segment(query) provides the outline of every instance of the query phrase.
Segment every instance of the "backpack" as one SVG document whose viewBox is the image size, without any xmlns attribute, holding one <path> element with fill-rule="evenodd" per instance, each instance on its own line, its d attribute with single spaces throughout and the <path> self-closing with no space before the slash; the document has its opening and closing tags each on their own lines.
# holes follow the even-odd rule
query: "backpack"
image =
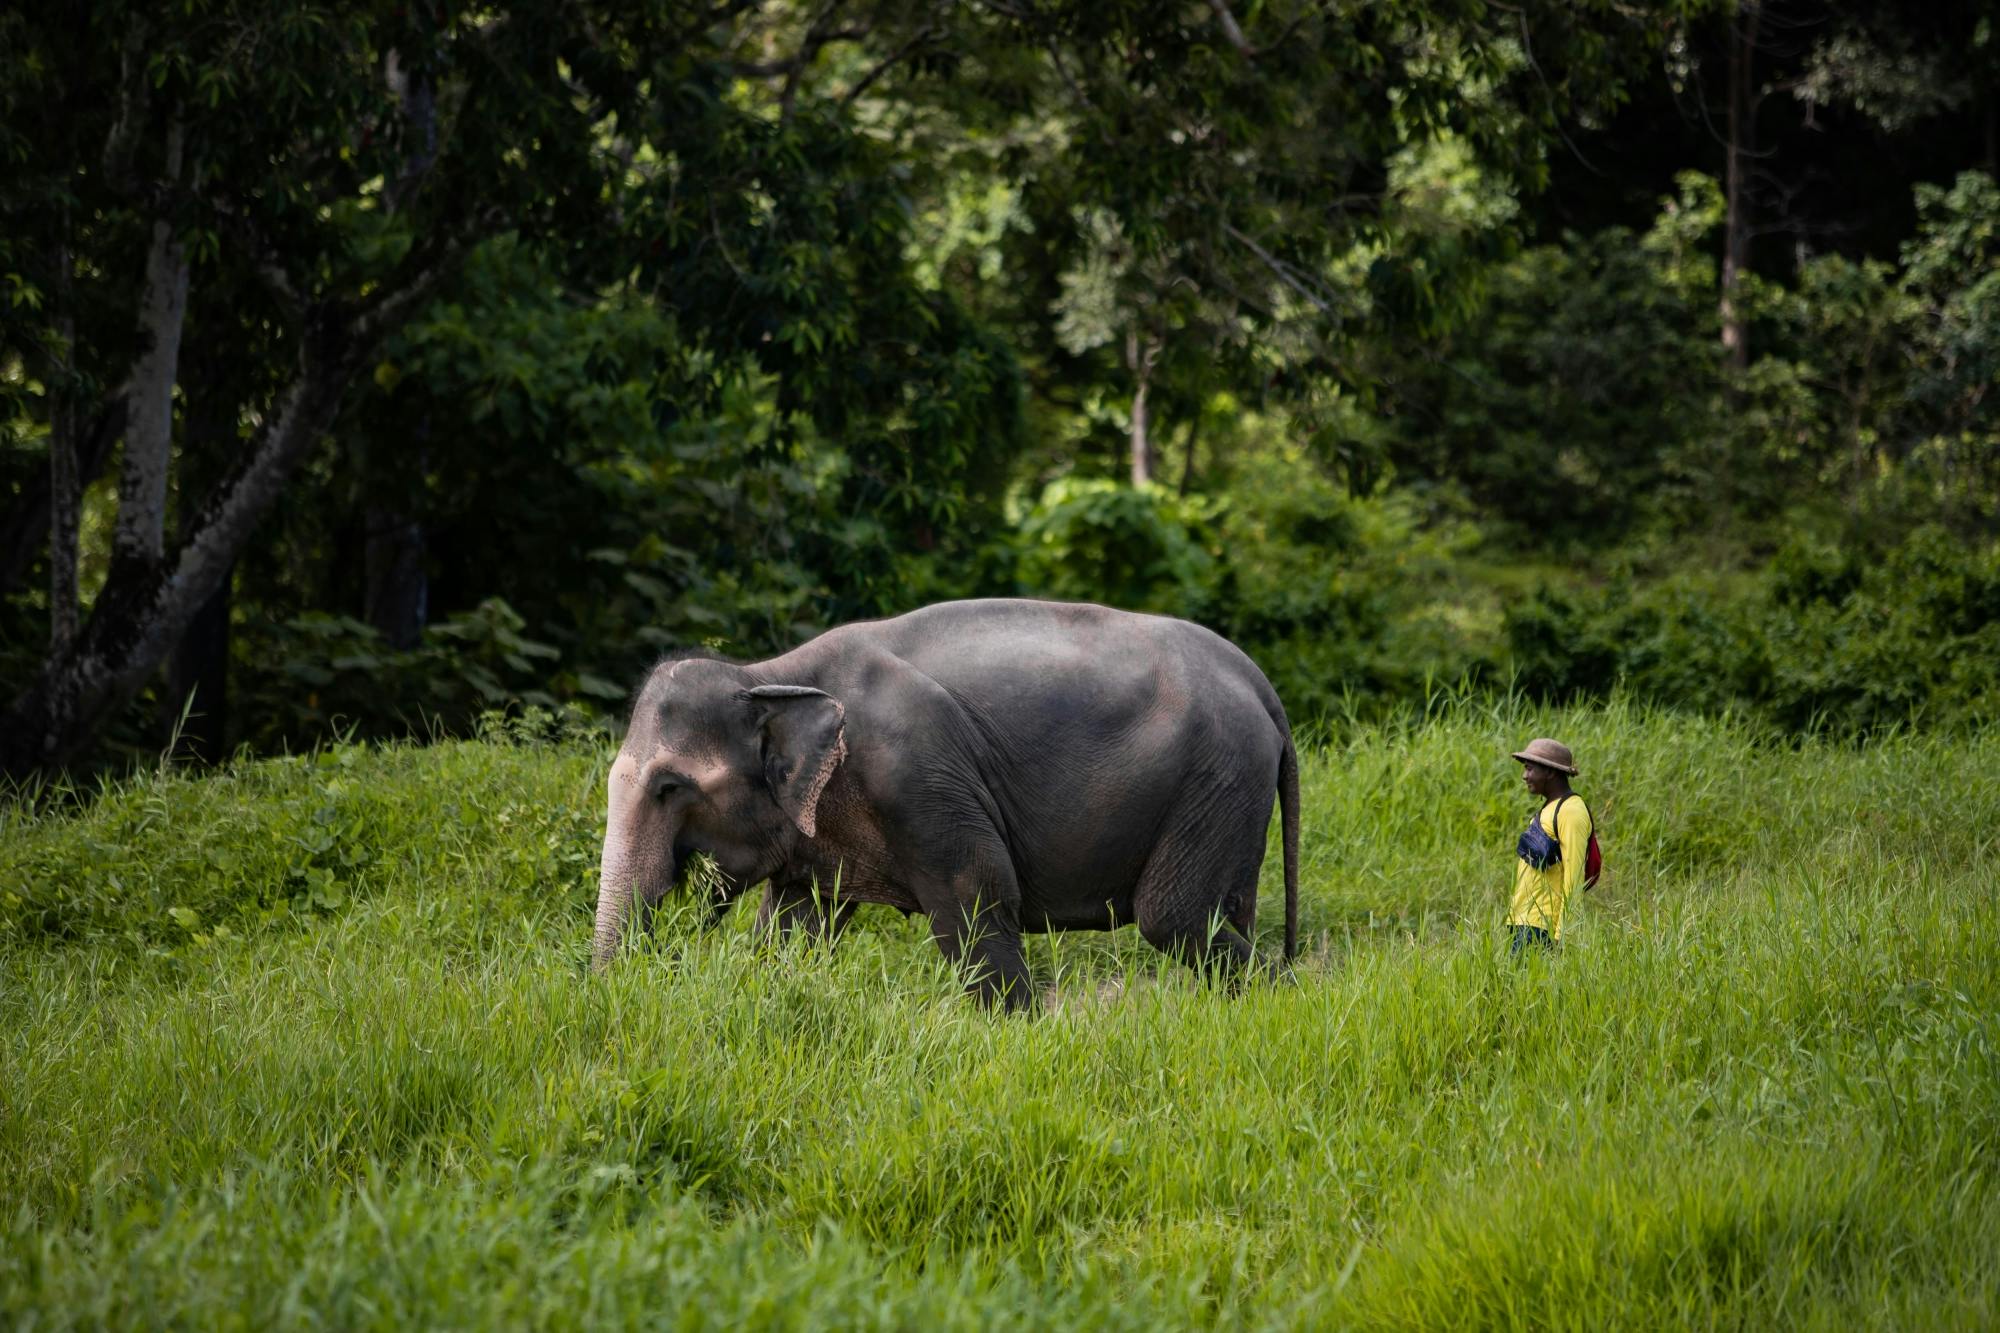
<svg viewBox="0 0 2000 1333">
<path fill-rule="evenodd" d="M 1586 805 L 1583 815 L 1590 815 L 1590 845 L 1584 849 L 1584 893 L 1589 893 L 1598 886 L 1598 879 L 1604 875 L 1604 853 L 1598 850 L 1598 817 L 1590 814 L 1590 807 Z M 1562 801 L 1569 801 L 1567 796 L 1556 804 L 1556 817 L 1562 817 Z"/>
<path fill-rule="evenodd" d="M 1519 855 L 1538 871 L 1559 863 L 1563 859 L 1559 837 L 1553 837 L 1541 830 L 1539 814 L 1531 820 L 1518 845 Z M 1585 855 L 1583 887 L 1587 891 L 1595 887 L 1602 874 L 1603 860 L 1594 827 L 1594 815 L 1591 815 L 1591 830 Z M 1561 803 L 1570 798 L 1566 796 L 1557 800 L 1551 822 L 1558 828 Z"/>
</svg>

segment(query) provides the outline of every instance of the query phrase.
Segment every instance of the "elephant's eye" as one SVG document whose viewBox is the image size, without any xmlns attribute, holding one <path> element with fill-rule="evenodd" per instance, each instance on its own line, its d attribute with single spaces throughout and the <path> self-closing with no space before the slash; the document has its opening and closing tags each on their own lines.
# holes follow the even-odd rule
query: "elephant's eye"
<svg viewBox="0 0 2000 1333">
<path fill-rule="evenodd" d="M 684 784 L 676 774 L 661 774 L 654 778 L 651 785 L 651 793 L 654 800 L 663 802 L 680 790 Z"/>
</svg>

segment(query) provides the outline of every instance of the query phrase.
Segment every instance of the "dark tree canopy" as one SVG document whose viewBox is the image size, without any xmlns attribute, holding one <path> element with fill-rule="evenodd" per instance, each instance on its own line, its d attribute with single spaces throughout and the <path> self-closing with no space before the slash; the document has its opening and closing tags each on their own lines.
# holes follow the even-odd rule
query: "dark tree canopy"
<svg viewBox="0 0 2000 1333">
<path fill-rule="evenodd" d="M 1752 563 L 1821 497 L 1838 495 L 1850 537 L 1927 521 L 1993 531 L 1995 33 L 1983 6 L 1555 3 L 911 3 L 907 0 L 352 5 L 198 2 L 0 15 L 0 273 L 0 626 L 0 766 L 13 775 L 159 741 L 161 718 L 200 754 L 308 738 L 331 726 L 422 730 L 507 703 L 614 702 L 647 654 L 696 642 L 771 649 L 827 623 L 981 591 L 1101 596 L 1196 616 L 1286 659 L 1295 695 L 1397 697 L 1441 669 L 1500 670 L 1500 646 L 1453 630 L 1497 614 L 1433 615 L 1471 551 L 1658 542 L 1704 527 Z"/>
</svg>

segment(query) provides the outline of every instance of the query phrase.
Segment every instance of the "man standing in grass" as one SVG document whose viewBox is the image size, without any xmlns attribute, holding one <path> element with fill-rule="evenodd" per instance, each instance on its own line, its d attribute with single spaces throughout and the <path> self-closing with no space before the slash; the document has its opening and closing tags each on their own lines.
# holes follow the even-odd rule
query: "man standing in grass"
<svg viewBox="0 0 2000 1333">
<path fill-rule="evenodd" d="M 1551 739 L 1537 738 L 1511 757 L 1523 764 L 1523 784 L 1544 802 L 1518 840 L 1516 878 L 1508 919 L 1513 938 L 1510 952 L 1518 954 L 1533 944 L 1550 949 L 1560 940 L 1566 903 L 1579 884 L 1589 887 L 1585 878 L 1594 821 L 1583 800 L 1572 792 L 1569 779 L 1579 774 L 1569 747 Z"/>
</svg>

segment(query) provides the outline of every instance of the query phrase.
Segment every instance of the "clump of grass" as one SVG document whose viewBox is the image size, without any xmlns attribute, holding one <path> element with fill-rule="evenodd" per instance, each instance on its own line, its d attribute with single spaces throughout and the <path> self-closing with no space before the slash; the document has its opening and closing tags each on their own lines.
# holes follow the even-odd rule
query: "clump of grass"
<svg viewBox="0 0 2000 1333">
<path fill-rule="evenodd" d="M 1043 1011 L 1011 1020 L 969 1005 L 919 924 L 865 911 L 837 948 L 764 946 L 741 913 L 713 933 L 677 913 L 607 976 L 585 969 L 606 752 L 585 743 L 349 748 L 202 777 L 147 773 L 70 812 L 8 812 L 0 866 L 0 1309 L 11 1324 L 325 1323 L 894 1327 L 1964 1325 L 2000 1319 L 2000 976 L 2000 909 L 1992 896 L 2000 750 L 1991 740 L 1903 737 L 1868 748 L 1766 746 L 1748 728 L 1611 706 L 1549 717 L 1459 703 L 1308 751 L 1302 918 L 1313 947 L 1291 978 L 1228 994 L 1161 960 L 1129 931 L 1033 940 Z M 1581 753 L 1613 876 L 1575 911 L 1560 956 L 1510 961 L 1498 942 L 1512 833 L 1528 811 L 1504 753 L 1532 733 L 1564 735 Z M 339 874 L 340 896 L 299 894 L 299 868 Z M 1274 845 L 1263 897 L 1273 937 L 1279 905 Z"/>
</svg>

